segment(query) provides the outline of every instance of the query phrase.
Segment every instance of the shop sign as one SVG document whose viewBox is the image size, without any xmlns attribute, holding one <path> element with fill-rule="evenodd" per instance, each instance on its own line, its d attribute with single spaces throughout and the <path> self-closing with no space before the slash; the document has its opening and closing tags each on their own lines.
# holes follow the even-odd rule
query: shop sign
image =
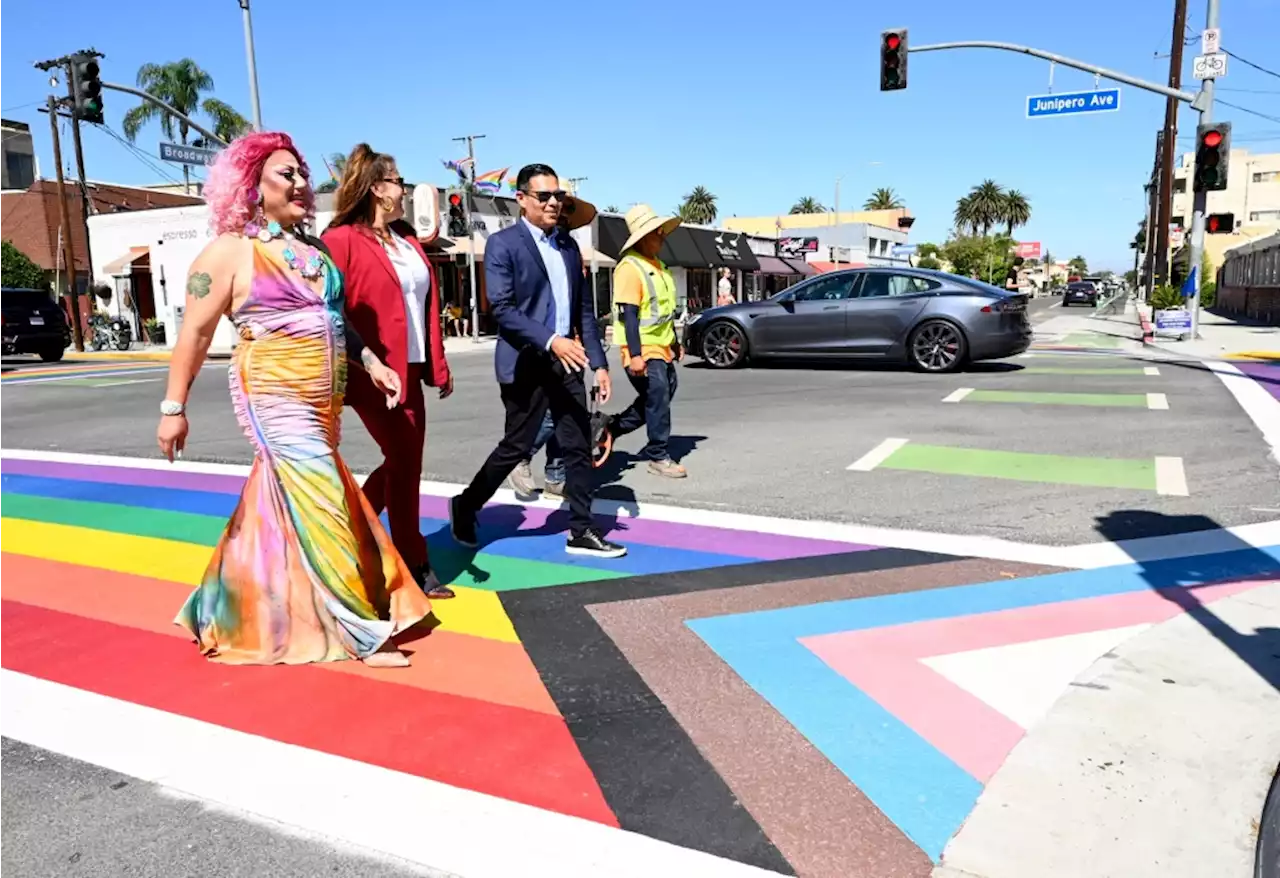
<svg viewBox="0 0 1280 878">
<path fill-rule="evenodd" d="M 723 232 L 714 236 L 714 242 L 717 253 L 721 260 L 728 262 L 735 262 L 741 259 L 738 247 L 740 236 L 735 236 L 730 239 Z"/>
<path fill-rule="evenodd" d="M 778 239 L 777 255 L 781 257 L 796 256 L 807 253 L 814 253 L 818 252 L 819 245 L 817 237 L 790 237 Z"/>
</svg>

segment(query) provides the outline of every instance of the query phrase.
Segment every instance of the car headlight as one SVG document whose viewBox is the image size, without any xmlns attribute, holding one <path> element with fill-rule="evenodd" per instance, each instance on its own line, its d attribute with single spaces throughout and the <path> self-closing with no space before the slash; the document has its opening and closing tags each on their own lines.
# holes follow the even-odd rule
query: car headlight
<svg viewBox="0 0 1280 878">
<path fill-rule="evenodd" d="M 699 321 L 704 315 L 700 312 L 689 316 L 685 322 L 687 326 L 691 325 Z"/>
</svg>

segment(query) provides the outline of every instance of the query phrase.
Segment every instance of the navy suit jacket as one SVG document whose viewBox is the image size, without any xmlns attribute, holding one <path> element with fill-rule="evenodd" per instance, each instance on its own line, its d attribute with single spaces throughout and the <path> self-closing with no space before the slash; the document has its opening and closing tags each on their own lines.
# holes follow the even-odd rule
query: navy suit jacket
<svg viewBox="0 0 1280 878">
<path fill-rule="evenodd" d="M 484 265 L 487 297 L 492 315 L 498 326 L 498 340 L 495 355 L 495 369 L 498 381 L 505 384 L 514 383 L 517 359 L 530 348 L 538 355 L 551 358 L 547 345 L 554 332 L 556 307 L 549 277 L 534 238 L 521 219 L 514 224 L 489 237 L 485 244 Z M 558 241 L 561 254 L 566 264 L 570 290 L 570 337 L 580 337 L 592 369 L 608 368 L 601 343 L 591 291 L 583 276 L 581 252 L 570 234 L 561 233 Z"/>
</svg>

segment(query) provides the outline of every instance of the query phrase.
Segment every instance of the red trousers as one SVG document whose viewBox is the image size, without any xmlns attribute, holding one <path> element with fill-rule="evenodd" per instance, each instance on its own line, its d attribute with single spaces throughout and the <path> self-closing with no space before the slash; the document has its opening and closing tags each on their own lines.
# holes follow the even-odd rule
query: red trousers
<svg viewBox="0 0 1280 878">
<path fill-rule="evenodd" d="M 403 402 L 395 408 L 387 409 L 383 400 L 363 399 L 353 406 L 385 457 L 382 464 L 370 474 L 362 489 L 376 514 L 387 510 L 393 544 L 410 570 L 428 564 L 427 545 L 419 527 L 419 489 L 425 440 L 425 403 L 422 378 L 422 364 L 409 364 Z"/>
</svg>

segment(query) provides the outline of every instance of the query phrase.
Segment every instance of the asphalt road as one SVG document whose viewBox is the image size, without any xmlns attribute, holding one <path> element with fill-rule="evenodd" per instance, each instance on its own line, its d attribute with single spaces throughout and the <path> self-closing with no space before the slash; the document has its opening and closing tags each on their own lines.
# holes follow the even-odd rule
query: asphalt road
<svg viewBox="0 0 1280 878">
<path fill-rule="evenodd" d="M 169 792 L 161 787 L 5 738 L 2 751 L 3 788 L 2 809 L 4 833 L 0 872 L 25 878 L 97 878 L 210 875 L 226 878 L 255 878 L 259 876 L 326 876 L 360 878 L 446 878 L 445 874 L 318 838 L 247 815 Z"/>
<path fill-rule="evenodd" d="M 1236 525 L 1273 518 L 1280 501 L 1273 480 L 1257 477 L 1273 467 L 1260 434 L 1217 377 L 1200 365 L 1124 359 L 1112 345 L 1139 347 L 1111 336 L 1137 335 L 1137 326 L 1089 320 L 1087 311 L 1063 309 L 1055 298 L 1032 301 L 1033 322 L 1049 331 L 1036 345 L 1089 343 L 1100 348 L 1090 355 L 1041 350 L 1033 357 L 974 366 L 956 375 L 922 375 L 894 367 L 862 365 L 770 365 L 719 373 L 692 362 L 682 367 L 674 412 L 673 452 L 684 460 L 691 477 L 678 482 L 651 476 L 632 455 L 644 444 L 642 435 L 627 436 L 602 474 L 600 495 L 717 509 L 1064 544 Z M 163 363 L 153 370 L 89 382 L 74 380 L 19 384 L 6 377 L 1 403 L 4 447 L 155 456 L 156 405 L 163 393 Z M 430 399 L 425 478 L 467 483 L 499 437 L 502 418 L 489 348 L 450 355 L 457 391 L 449 401 Z M 248 462 L 252 454 L 232 415 L 223 363 L 205 367 L 193 388 L 188 460 Z M 1155 457 L 1180 457 L 1190 496 L 1164 496 L 1100 472 L 1112 459 L 1135 461 L 1122 478 L 1148 479 Z M 368 471 L 380 461 L 380 453 L 353 412 L 345 415 L 342 454 L 355 471 Z M 866 473 L 846 468 L 889 439 L 908 439 L 915 458 L 898 457 Z M 1042 482 L 990 477 L 1042 467 L 1051 477 Z M 1034 398 L 1020 403 L 982 398 L 986 391 L 1030 392 Z M 631 392 L 615 362 L 616 410 L 630 401 Z M 998 453 L 975 464 L 959 459 L 966 448 Z M 1081 405 L 1062 405 L 1056 393 L 1094 394 Z M 1148 393 L 1165 394 L 1168 410 L 1147 408 Z M 942 401 L 967 387 L 975 392 L 957 404 Z M 1001 451 L 1053 455 L 1053 459 L 1016 458 Z M 16 358 L 5 361 L 5 369 L 39 366 Z M 954 473 L 976 464 L 982 475 Z"/>
</svg>

